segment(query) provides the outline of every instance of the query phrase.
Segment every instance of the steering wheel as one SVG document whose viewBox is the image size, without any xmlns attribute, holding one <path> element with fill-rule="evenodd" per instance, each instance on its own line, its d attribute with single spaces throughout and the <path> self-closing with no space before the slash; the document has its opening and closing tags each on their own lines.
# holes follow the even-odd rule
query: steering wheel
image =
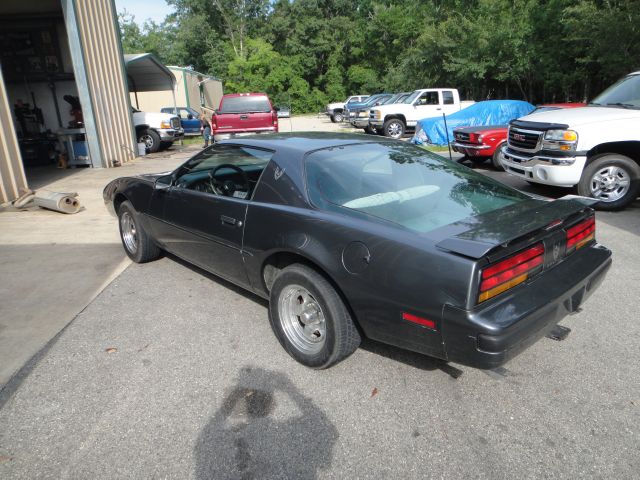
<svg viewBox="0 0 640 480">
<path fill-rule="evenodd" d="M 249 192 L 250 188 L 250 184 L 246 172 L 237 166 L 232 164 L 223 164 L 219 165 L 209 172 L 209 182 L 212 189 L 217 195 L 233 196 L 235 191 L 242 191 Z M 233 180 L 226 180 L 222 182 L 214 177 L 219 170 L 227 168 L 234 170 L 240 174 L 243 184 L 238 187 Z"/>
</svg>

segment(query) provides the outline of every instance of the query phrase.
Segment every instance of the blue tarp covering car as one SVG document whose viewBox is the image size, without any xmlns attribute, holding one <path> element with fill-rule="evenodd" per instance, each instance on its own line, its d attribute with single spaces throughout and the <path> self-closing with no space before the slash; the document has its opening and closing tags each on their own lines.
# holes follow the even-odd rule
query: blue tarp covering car
<svg viewBox="0 0 640 480">
<path fill-rule="evenodd" d="M 517 100 L 489 100 L 476 103 L 455 113 L 446 116 L 449 142 L 453 139 L 453 129 L 464 126 L 495 125 L 506 125 L 512 120 L 529 114 L 535 107 L 528 102 Z M 442 116 L 422 119 L 418 122 L 411 142 L 419 145 L 424 144 L 447 145 L 447 134 L 445 130 L 445 123 Z"/>
</svg>

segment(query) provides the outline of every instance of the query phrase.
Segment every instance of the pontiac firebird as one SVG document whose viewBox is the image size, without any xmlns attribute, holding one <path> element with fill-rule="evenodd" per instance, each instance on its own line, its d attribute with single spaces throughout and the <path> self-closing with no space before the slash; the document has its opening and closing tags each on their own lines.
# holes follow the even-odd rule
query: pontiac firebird
<svg viewBox="0 0 640 480">
<path fill-rule="evenodd" d="M 611 251 L 596 242 L 594 213 L 587 198 L 567 197 L 552 201 L 527 195 L 416 146 L 394 140 L 358 135 L 305 133 L 267 135 L 223 141 L 196 154 L 173 172 L 115 179 L 104 188 L 104 202 L 118 218 L 122 244 L 131 260 L 141 263 L 158 258 L 163 250 L 269 300 L 269 321 L 282 347 L 297 361 L 312 368 L 326 368 L 352 354 L 364 337 L 445 360 L 483 369 L 498 367 L 553 330 L 565 316 L 577 310 L 602 281 L 611 263 Z"/>
</svg>

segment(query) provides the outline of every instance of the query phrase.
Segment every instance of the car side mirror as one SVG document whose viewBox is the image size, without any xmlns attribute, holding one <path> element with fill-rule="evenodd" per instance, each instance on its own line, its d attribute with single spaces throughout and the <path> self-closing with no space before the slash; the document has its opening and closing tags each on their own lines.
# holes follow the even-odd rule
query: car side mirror
<svg viewBox="0 0 640 480">
<path fill-rule="evenodd" d="M 157 178 L 154 184 L 154 188 L 158 190 L 162 190 L 167 189 L 171 187 L 173 183 L 173 175 L 171 174 L 169 175 L 162 176 Z"/>
<path fill-rule="evenodd" d="M 192 119 L 195 117 L 191 114 L 188 114 L 187 117 L 187 119 L 191 120 Z"/>
</svg>

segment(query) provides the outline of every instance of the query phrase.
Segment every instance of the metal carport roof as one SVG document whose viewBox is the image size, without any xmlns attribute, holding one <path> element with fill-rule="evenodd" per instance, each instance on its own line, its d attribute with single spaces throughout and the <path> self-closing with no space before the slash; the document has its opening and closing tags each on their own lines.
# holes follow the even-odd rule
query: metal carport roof
<svg viewBox="0 0 640 480">
<path fill-rule="evenodd" d="M 166 67 L 154 56 L 150 53 L 141 53 L 139 54 L 124 54 L 124 61 L 129 83 L 129 91 L 134 92 L 160 91 L 169 90 L 174 90 L 176 79 L 172 72 Z"/>
</svg>

